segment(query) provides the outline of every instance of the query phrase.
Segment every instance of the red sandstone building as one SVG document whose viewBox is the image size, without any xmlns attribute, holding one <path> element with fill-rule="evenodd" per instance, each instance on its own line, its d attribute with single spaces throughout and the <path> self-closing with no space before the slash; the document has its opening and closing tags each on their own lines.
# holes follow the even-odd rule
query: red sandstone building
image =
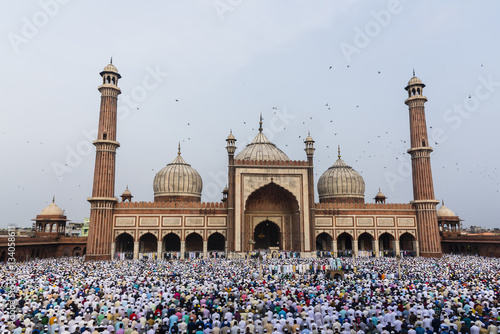
<svg viewBox="0 0 500 334">
<path fill-rule="evenodd" d="M 431 149 L 428 144 L 424 104 L 427 100 L 423 94 L 424 84 L 416 77 L 411 78 L 406 89 L 409 95 L 405 103 L 409 106 L 411 147 L 408 151 L 412 158 L 414 202 L 402 204 L 387 204 L 382 193 L 377 194 L 377 203 L 365 203 L 365 184 L 361 175 L 341 159 L 340 149 L 338 159 L 318 180 L 319 203 L 314 202 L 315 186 L 313 177 L 314 161 L 314 139 L 309 135 L 305 141 L 305 160 L 291 161 L 286 154 L 267 139 L 262 130 L 262 117 L 259 130 L 252 142 L 238 152 L 236 145 L 237 139 L 231 132 L 226 140 L 228 159 L 228 186 L 223 193 L 224 199 L 219 203 L 201 203 L 202 180 L 198 172 L 182 158 L 180 150 L 171 163 L 157 173 L 154 180 L 154 202 L 134 202 L 128 188 L 119 203 L 114 196 L 115 168 L 117 115 L 118 81 L 121 77 L 114 65 L 108 64 L 101 73 L 103 82 L 99 89 L 101 96 L 98 137 L 94 144 L 96 148 L 96 160 L 91 204 L 90 227 L 87 245 L 87 259 L 96 260 L 127 256 L 137 258 L 146 255 L 155 257 L 198 256 L 220 251 L 230 256 L 238 256 L 262 249 L 288 251 L 303 257 L 314 256 L 320 251 L 327 251 L 334 255 L 369 255 L 374 256 L 408 254 L 432 257 L 442 254 L 434 193 L 430 160 Z"/>
<path fill-rule="evenodd" d="M 222 202 L 208 203 L 201 201 L 203 182 L 198 172 L 182 158 L 180 148 L 177 157 L 157 173 L 153 181 L 154 202 L 131 201 L 133 197 L 128 187 L 121 196 L 121 202 L 115 196 L 115 172 L 116 150 L 119 146 L 116 136 L 117 120 L 118 81 L 122 78 L 114 65 L 109 63 L 101 73 L 102 83 L 98 89 L 101 94 L 98 135 L 93 143 L 96 147 L 96 155 L 92 195 L 88 200 L 91 206 L 88 238 L 80 238 L 74 249 L 55 246 L 50 256 L 86 254 L 86 260 L 103 260 L 119 258 L 176 258 L 217 256 L 242 257 L 258 250 L 285 251 L 291 256 L 309 257 L 326 254 L 330 256 L 414 256 L 439 257 L 444 252 L 460 252 L 469 250 L 472 243 L 476 252 L 484 255 L 499 256 L 498 246 L 500 238 L 475 239 L 460 235 L 460 219 L 444 206 L 436 211 L 431 165 L 424 104 L 428 99 L 423 95 L 424 83 L 414 75 L 406 85 L 411 145 L 407 152 L 411 155 L 414 199 L 409 203 L 386 203 L 386 198 L 381 191 L 375 196 L 375 203 L 365 203 L 365 183 L 360 174 L 341 159 L 340 148 L 338 158 L 314 184 L 314 140 L 309 134 L 305 141 L 305 160 L 293 161 L 264 135 L 261 117 L 259 130 L 252 142 L 242 149 L 237 149 L 235 137 L 231 132 L 226 139 L 228 158 L 228 185 L 223 191 Z M 54 243 L 63 245 L 68 239 L 62 236 L 66 217 L 54 208 L 53 203 L 35 219 L 37 237 L 32 242 L 33 247 L 49 237 Z M 320 203 L 314 202 L 316 185 Z M 82 240 L 86 241 L 86 247 L 81 247 Z"/>
</svg>

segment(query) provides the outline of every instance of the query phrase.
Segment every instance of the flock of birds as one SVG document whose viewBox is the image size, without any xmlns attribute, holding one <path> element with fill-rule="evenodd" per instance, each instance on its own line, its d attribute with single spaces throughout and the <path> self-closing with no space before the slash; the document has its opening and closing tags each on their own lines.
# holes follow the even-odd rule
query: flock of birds
<svg viewBox="0 0 500 334">
<path fill-rule="evenodd" d="M 393 137 L 390 131 L 385 130 L 373 135 L 363 146 L 358 149 L 359 154 L 351 161 L 345 161 L 350 165 L 361 173 L 363 172 L 363 167 L 359 168 L 360 164 L 365 167 L 378 162 L 379 165 L 382 160 L 385 164 L 382 169 L 387 170 L 397 168 L 397 162 L 405 159 L 410 160 L 406 151 L 409 147 L 409 141 L 406 139 L 401 139 Z M 335 110 L 334 105 L 329 101 L 324 104 L 325 111 L 329 111 L 330 118 L 325 120 L 323 115 L 319 121 L 315 120 L 313 122 L 313 116 L 308 116 L 296 121 L 288 126 L 293 128 L 294 132 L 298 132 L 302 133 L 307 132 L 306 126 L 314 127 L 318 122 L 324 125 L 328 123 L 332 130 L 330 140 L 321 144 L 315 148 L 324 148 L 326 152 L 326 165 L 331 166 L 337 158 L 337 144 L 342 144 L 340 139 L 334 139 L 341 137 L 347 140 L 347 135 L 342 132 L 343 127 L 336 125 L 335 114 L 330 111 Z M 471 174 L 475 177 L 479 176 L 487 180 L 491 183 L 495 182 L 498 190 L 500 188 L 499 175 L 496 167 L 484 166 L 478 164 L 472 169 L 468 169 L 466 174 Z M 433 166 L 434 174 L 434 178 L 441 173 L 436 170 L 441 170 L 445 173 L 455 170 L 454 176 L 460 177 L 461 165 L 456 161 L 454 165 L 447 162 L 439 166 Z M 304 135 L 298 135 L 298 140 L 291 144 L 286 135 L 280 135 L 283 139 L 289 143 L 284 144 L 285 147 L 294 146 L 302 147 L 299 143 L 304 140 Z M 81 188 L 85 189 L 74 194 L 85 193 L 85 197 L 91 190 L 91 180 L 87 180 L 86 184 L 78 184 L 77 188 Z M 40 167 L 43 177 L 51 177 L 52 169 L 47 165 Z M 257 125 L 257 121 L 253 120 L 242 120 L 242 130 L 247 131 L 247 124 L 253 124 Z M 19 191 L 25 191 L 31 187 L 28 183 L 32 180 L 26 180 L 27 183 L 23 183 L 17 187 Z M 325 154 L 315 156 L 315 160 L 320 165 L 322 159 L 325 159 Z M 353 109 L 362 112 L 361 104 L 354 104 Z M 186 127 L 197 123 L 196 119 L 186 123 Z M 278 111 L 278 107 L 273 106 L 271 112 L 275 115 Z M 34 141 L 27 140 L 25 145 L 33 145 Z M 303 129 L 299 131 L 296 125 L 301 123 Z M 76 200 L 80 201 L 82 199 L 69 197 L 70 201 Z M 174 99 L 175 103 L 181 103 L 179 98 Z M 185 133 L 196 133 L 196 129 Z M 192 140 L 188 137 L 181 141 Z M 328 70 L 333 70 L 333 66 L 329 66 Z M 252 127 L 251 130 L 256 131 L 257 127 Z M 440 142 L 433 142 L 436 147 Z M 45 145 L 42 141 L 38 145 Z M 38 148 L 37 151 L 43 151 L 43 149 Z M 381 75 L 381 70 L 376 73 Z M 406 130 L 407 137 L 409 138 L 409 134 Z M 430 130 L 434 126 L 428 126 Z M 283 131 L 288 130 L 284 126 Z M 7 135 L 6 130 L 2 134 Z M 316 173 L 316 178 L 320 175 Z M 14 205 L 19 206 L 19 202 Z M 317 114 L 326 114 L 321 112 Z M 347 68 L 351 67 L 347 64 Z M 151 172 L 155 172 L 154 168 Z M 381 179 L 383 171 L 381 171 Z"/>
</svg>

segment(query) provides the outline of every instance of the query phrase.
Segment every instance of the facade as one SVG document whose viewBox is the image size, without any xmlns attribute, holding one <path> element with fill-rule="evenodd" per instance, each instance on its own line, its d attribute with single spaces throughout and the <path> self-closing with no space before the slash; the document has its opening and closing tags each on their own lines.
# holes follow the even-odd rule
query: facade
<svg viewBox="0 0 500 334">
<path fill-rule="evenodd" d="M 206 203 L 201 201 L 203 182 L 198 172 L 182 158 L 180 148 L 177 157 L 157 173 L 153 181 L 154 202 L 136 202 L 127 186 L 120 203 L 114 196 L 116 142 L 118 81 L 121 77 L 114 65 L 109 63 L 101 73 L 104 82 L 99 88 L 101 95 L 98 137 L 94 144 L 96 148 L 96 158 L 91 206 L 87 259 L 94 260 L 115 258 L 216 256 L 220 252 L 234 258 L 259 250 L 280 250 L 304 257 L 313 256 L 326 252 L 333 256 L 352 255 L 380 256 L 387 255 L 419 255 L 432 257 L 441 256 L 441 247 L 430 161 L 431 149 L 428 144 L 424 104 L 427 100 L 423 93 L 424 84 L 413 75 L 407 86 L 408 98 L 405 102 L 409 108 L 411 146 L 408 152 L 412 158 L 414 199 L 411 203 L 397 204 L 387 203 L 384 195 L 380 192 L 375 196 L 375 203 L 365 203 L 365 184 L 361 175 L 341 159 L 340 150 L 337 161 L 314 184 L 314 140 L 310 135 L 305 139 L 305 160 L 294 161 L 267 139 L 262 130 L 262 116 L 259 129 L 253 141 L 238 152 L 236 145 L 237 139 L 231 132 L 225 140 L 228 154 L 228 186 L 224 189 L 222 202 Z M 314 201 L 316 187 L 319 195 L 319 204 Z"/>
<path fill-rule="evenodd" d="M 101 73 L 102 83 L 98 89 L 101 94 L 98 135 L 94 142 L 96 153 L 92 195 L 88 200 L 91 204 L 90 217 L 84 219 L 81 237 L 65 236 L 67 220 L 63 210 L 55 204 L 55 200 L 33 219 L 35 236 L 17 236 L 15 257 L 18 261 L 39 258 L 86 255 L 86 260 L 98 260 L 132 258 L 239 257 L 254 255 L 258 251 L 270 252 L 283 251 L 289 256 L 417 256 L 438 257 L 444 253 L 466 253 L 500 257 L 500 235 L 474 235 L 461 233 L 461 219 L 443 205 L 436 211 L 430 158 L 431 148 L 428 143 L 424 104 L 428 100 L 423 94 L 424 84 L 414 74 L 406 87 L 411 145 L 408 151 L 412 160 L 413 189 L 414 199 L 409 203 L 386 203 L 387 197 L 379 190 L 370 204 L 365 201 L 365 183 L 360 174 L 342 159 L 339 148 L 338 159 L 314 182 L 314 140 L 309 134 L 306 139 L 304 160 L 293 161 L 265 136 L 262 129 L 262 116 L 254 140 L 241 150 L 237 150 L 237 139 L 231 132 L 226 139 L 226 148 L 228 155 L 228 184 L 222 193 L 221 202 L 209 203 L 201 201 L 203 181 L 197 170 L 182 158 L 180 147 L 177 156 L 157 173 L 153 181 L 154 202 L 133 201 L 132 193 L 127 187 L 121 196 L 121 202 L 115 195 L 115 151 L 120 144 L 116 141 L 117 117 L 118 81 L 121 77 L 114 65 L 109 63 Z M 7 237 L 0 237 L 0 262 L 4 262 L 11 256 Z M 319 203 L 314 201 L 317 188 Z"/>
</svg>

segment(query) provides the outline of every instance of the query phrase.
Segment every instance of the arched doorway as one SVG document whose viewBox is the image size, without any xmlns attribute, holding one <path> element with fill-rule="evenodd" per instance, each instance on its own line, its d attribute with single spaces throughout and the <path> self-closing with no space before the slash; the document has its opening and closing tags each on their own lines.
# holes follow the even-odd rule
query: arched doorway
<svg viewBox="0 0 500 334">
<path fill-rule="evenodd" d="M 280 247 L 281 242 L 280 241 L 281 236 L 280 234 L 280 230 L 277 224 L 276 224 L 271 221 L 267 220 L 260 223 L 255 227 L 254 234 L 254 239 L 255 243 L 254 245 L 254 249 L 268 249 L 271 247 Z"/>
<path fill-rule="evenodd" d="M 316 238 L 316 250 L 319 251 L 331 251 L 332 249 L 332 238 L 328 233 L 324 232 L 319 234 Z"/>
<path fill-rule="evenodd" d="M 374 239 L 372 235 L 366 232 L 361 234 L 358 238 L 358 256 L 374 256 L 373 247 L 373 243 Z"/>
<path fill-rule="evenodd" d="M 243 230 L 243 250 L 260 249 L 272 247 L 278 247 L 283 250 L 301 251 L 304 237 L 301 233 L 299 204 L 296 198 L 290 191 L 271 181 L 271 182 L 253 191 L 248 197 L 245 203 L 245 216 Z M 267 231 L 262 228 L 268 224 L 272 230 Z M 275 218 L 268 218 L 262 222 L 262 215 Z"/>
<path fill-rule="evenodd" d="M 337 246 L 338 256 L 341 257 L 348 256 L 352 256 L 352 246 L 353 240 L 351 235 L 345 232 L 344 232 L 337 237 Z"/>
<path fill-rule="evenodd" d="M 207 250 L 210 251 L 225 251 L 225 240 L 224 236 L 220 233 L 216 232 L 216 233 L 211 234 L 208 239 Z"/>
<path fill-rule="evenodd" d="M 73 254 L 71 255 L 76 256 L 80 256 L 82 255 L 82 251 L 81 247 L 78 246 L 73 249 Z"/>
<path fill-rule="evenodd" d="M 116 238 L 115 243 L 115 252 L 118 253 L 128 253 L 133 254 L 134 242 L 133 238 L 130 234 L 126 233 L 122 233 Z"/>
<path fill-rule="evenodd" d="M 139 240 L 139 253 L 153 253 L 157 252 L 157 246 L 158 248 L 157 239 L 153 234 L 149 233 L 145 233 L 147 234 L 142 235 Z"/>
<path fill-rule="evenodd" d="M 414 236 L 407 232 L 403 234 L 402 234 L 399 239 L 401 255 L 404 256 L 416 256 L 415 249 L 415 245 L 416 241 Z M 456 248 L 456 249 L 458 253 L 458 248 Z"/>
<path fill-rule="evenodd" d="M 383 234 L 379 236 L 379 249 L 381 253 L 381 255 L 385 257 L 389 256 L 392 257 L 396 255 L 395 252 L 395 246 L 394 248 L 395 241 L 394 237 L 390 234 L 388 233 L 383 233 Z"/>
<path fill-rule="evenodd" d="M 187 252 L 202 252 L 203 250 L 203 239 L 201 235 L 197 233 L 190 233 L 186 238 L 185 243 L 185 247 Z"/>
<path fill-rule="evenodd" d="M 176 252 L 180 251 L 181 243 L 180 237 L 176 234 L 174 233 L 170 233 L 166 235 L 165 235 L 163 239 L 163 250 L 166 252 Z"/>
<path fill-rule="evenodd" d="M 62 254 L 63 257 L 69 257 L 71 254 L 71 250 L 69 246 L 65 247 L 64 248 Z"/>
</svg>

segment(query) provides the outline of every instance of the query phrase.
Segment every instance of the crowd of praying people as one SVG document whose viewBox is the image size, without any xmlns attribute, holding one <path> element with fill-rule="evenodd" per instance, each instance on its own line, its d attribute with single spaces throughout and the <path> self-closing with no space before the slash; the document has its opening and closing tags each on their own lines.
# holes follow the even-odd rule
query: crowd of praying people
<svg viewBox="0 0 500 334">
<path fill-rule="evenodd" d="M 82 257 L 46 259 L 15 263 L 6 263 L 0 266 L 0 333 L 29 334 L 47 333 L 54 334 L 90 333 L 119 334 L 329 334 L 497 334 L 499 321 L 500 259 L 461 255 L 445 255 L 441 258 L 343 258 L 339 260 L 328 258 L 260 258 L 238 259 L 140 260 L 86 261 Z M 339 262 L 345 271 L 343 277 L 330 275 L 330 270 L 337 270 Z"/>
</svg>

